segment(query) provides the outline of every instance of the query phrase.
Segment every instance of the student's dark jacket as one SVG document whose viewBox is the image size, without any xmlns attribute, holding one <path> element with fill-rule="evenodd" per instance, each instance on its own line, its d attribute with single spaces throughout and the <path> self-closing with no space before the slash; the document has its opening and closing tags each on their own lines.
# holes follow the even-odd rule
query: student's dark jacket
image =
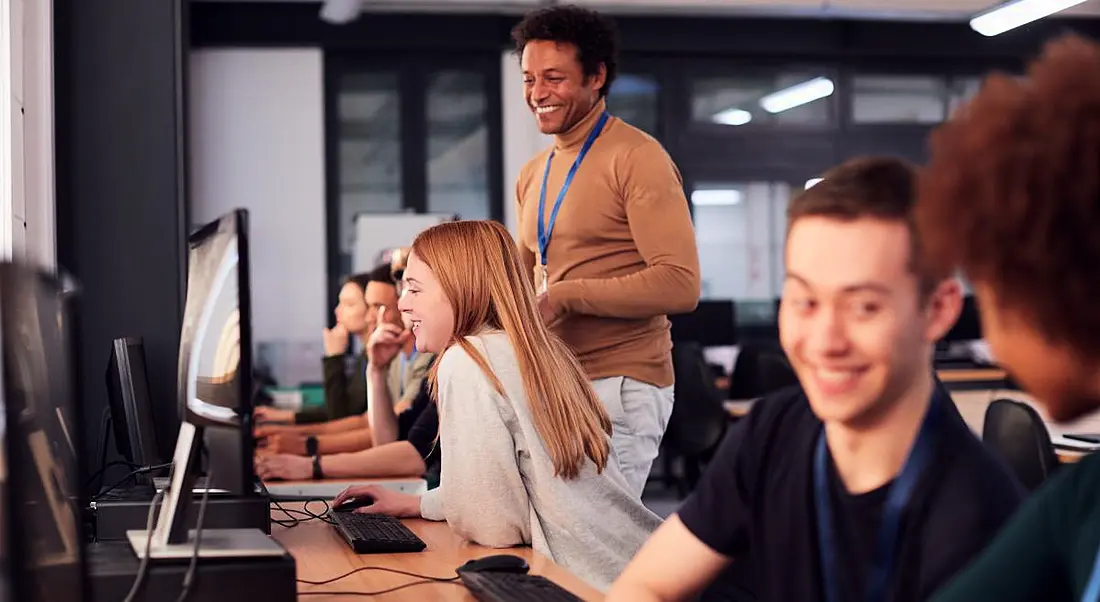
<svg viewBox="0 0 1100 602">
<path fill-rule="evenodd" d="M 334 420 L 364 413 L 367 408 L 366 377 L 367 360 L 365 354 L 359 354 L 354 357 L 349 375 L 348 362 L 344 355 L 327 356 L 323 358 L 324 386 L 325 398 L 323 407 L 305 410 L 297 413 L 295 418 L 296 424 L 309 424 Z"/>
</svg>

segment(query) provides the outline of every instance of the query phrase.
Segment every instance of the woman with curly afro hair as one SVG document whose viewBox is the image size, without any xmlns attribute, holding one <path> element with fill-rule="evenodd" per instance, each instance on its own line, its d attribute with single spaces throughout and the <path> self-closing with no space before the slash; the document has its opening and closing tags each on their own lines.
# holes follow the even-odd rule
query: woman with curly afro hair
<svg viewBox="0 0 1100 602">
<path fill-rule="evenodd" d="M 992 75 L 974 99 L 932 135 L 930 163 L 921 177 L 917 221 L 929 253 L 943 268 L 961 268 L 972 283 L 980 305 L 985 335 L 1000 363 L 1060 422 L 1100 407 L 1100 45 L 1071 35 L 1050 43 L 1023 79 Z M 1100 454 L 1063 469 L 1030 498 L 986 551 L 933 598 L 938 602 L 985 600 L 1059 602 L 1100 600 Z"/>
</svg>

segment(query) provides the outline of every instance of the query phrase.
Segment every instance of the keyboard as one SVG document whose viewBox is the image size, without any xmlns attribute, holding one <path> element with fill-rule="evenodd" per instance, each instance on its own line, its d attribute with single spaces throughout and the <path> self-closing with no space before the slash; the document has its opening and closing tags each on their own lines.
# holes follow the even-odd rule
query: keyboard
<svg viewBox="0 0 1100 602">
<path fill-rule="evenodd" d="M 329 512 L 327 516 L 334 521 L 337 530 L 356 554 L 421 552 L 427 545 L 397 519 L 389 516 L 348 512 Z"/>
<path fill-rule="evenodd" d="M 583 602 L 583 600 L 544 577 L 522 573 L 484 571 L 476 572 L 459 570 L 458 573 L 463 583 L 479 602 Z"/>
</svg>

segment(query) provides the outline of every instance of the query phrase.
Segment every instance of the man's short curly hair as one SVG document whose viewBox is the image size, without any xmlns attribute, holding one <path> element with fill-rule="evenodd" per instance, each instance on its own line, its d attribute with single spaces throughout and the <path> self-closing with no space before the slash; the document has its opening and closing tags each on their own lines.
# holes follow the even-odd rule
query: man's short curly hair
<svg viewBox="0 0 1100 602">
<path fill-rule="evenodd" d="M 577 48 L 579 60 L 586 76 L 597 75 L 601 64 L 606 67 L 606 80 L 600 92 L 601 97 L 605 97 L 617 75 L 619 43 L 617 27 L 612 19 L 598 12 L 573 5 L 563 5 L 542 8 L 531 11 L 511 30 L 517 56 L 522 54 L 525 47 L 531 41 L 549 41 L 572 44 Z"/>
<path fill-rule="evenodd" d="M 977 96 L 932 134 L 929 164 L 918 182 L 917 223 L 931 257 L 942 266 L 960 267 L 972 282 L 992 288 L 999 306 L 1029 321 L 1046 339 L 1070 345 L 1091 356 L 1100 356 L 1100 174 L 1100 46 L 1074 35 L 1050 42 L 1022 80 L 999 74 L 988 77 Z"/>
</svg>

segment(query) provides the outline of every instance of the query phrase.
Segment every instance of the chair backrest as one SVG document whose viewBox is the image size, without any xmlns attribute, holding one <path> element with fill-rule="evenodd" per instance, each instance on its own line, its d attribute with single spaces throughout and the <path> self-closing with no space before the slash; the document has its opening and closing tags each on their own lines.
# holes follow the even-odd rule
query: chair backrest
<svg viewBox="0 0 1100 602">
<path fill-rule="evenodd" d="M 673 411 L 663 440 L 676 452 L 686 455 L 698 455 L 717 445 L 723 435 L 729 419 L 723 405 L 723 397 L 715 385 L 713 373 L 706 362 L 700 344 L 691 342 L 675 342 L 672 351 L 675 383 Z"/>
<path fill-rule="evenodd" d="M 755 399 L 776 391 L 800 383 L 781 348 L 755 342 L 746 342 L 739 350 L 730 379 L 729 399 Z"/>
<path fill-rule="evenodd" d="M 1028 404 L 1014 400 L 998 399 L 990 404 L 985 413 L 982 436 L 983 442 L 1003 459 L 1028 491 L 1034 491 L 1058 467 L 1059 462 L 1048 432 L 1039 414 Z"/>
</svg>

